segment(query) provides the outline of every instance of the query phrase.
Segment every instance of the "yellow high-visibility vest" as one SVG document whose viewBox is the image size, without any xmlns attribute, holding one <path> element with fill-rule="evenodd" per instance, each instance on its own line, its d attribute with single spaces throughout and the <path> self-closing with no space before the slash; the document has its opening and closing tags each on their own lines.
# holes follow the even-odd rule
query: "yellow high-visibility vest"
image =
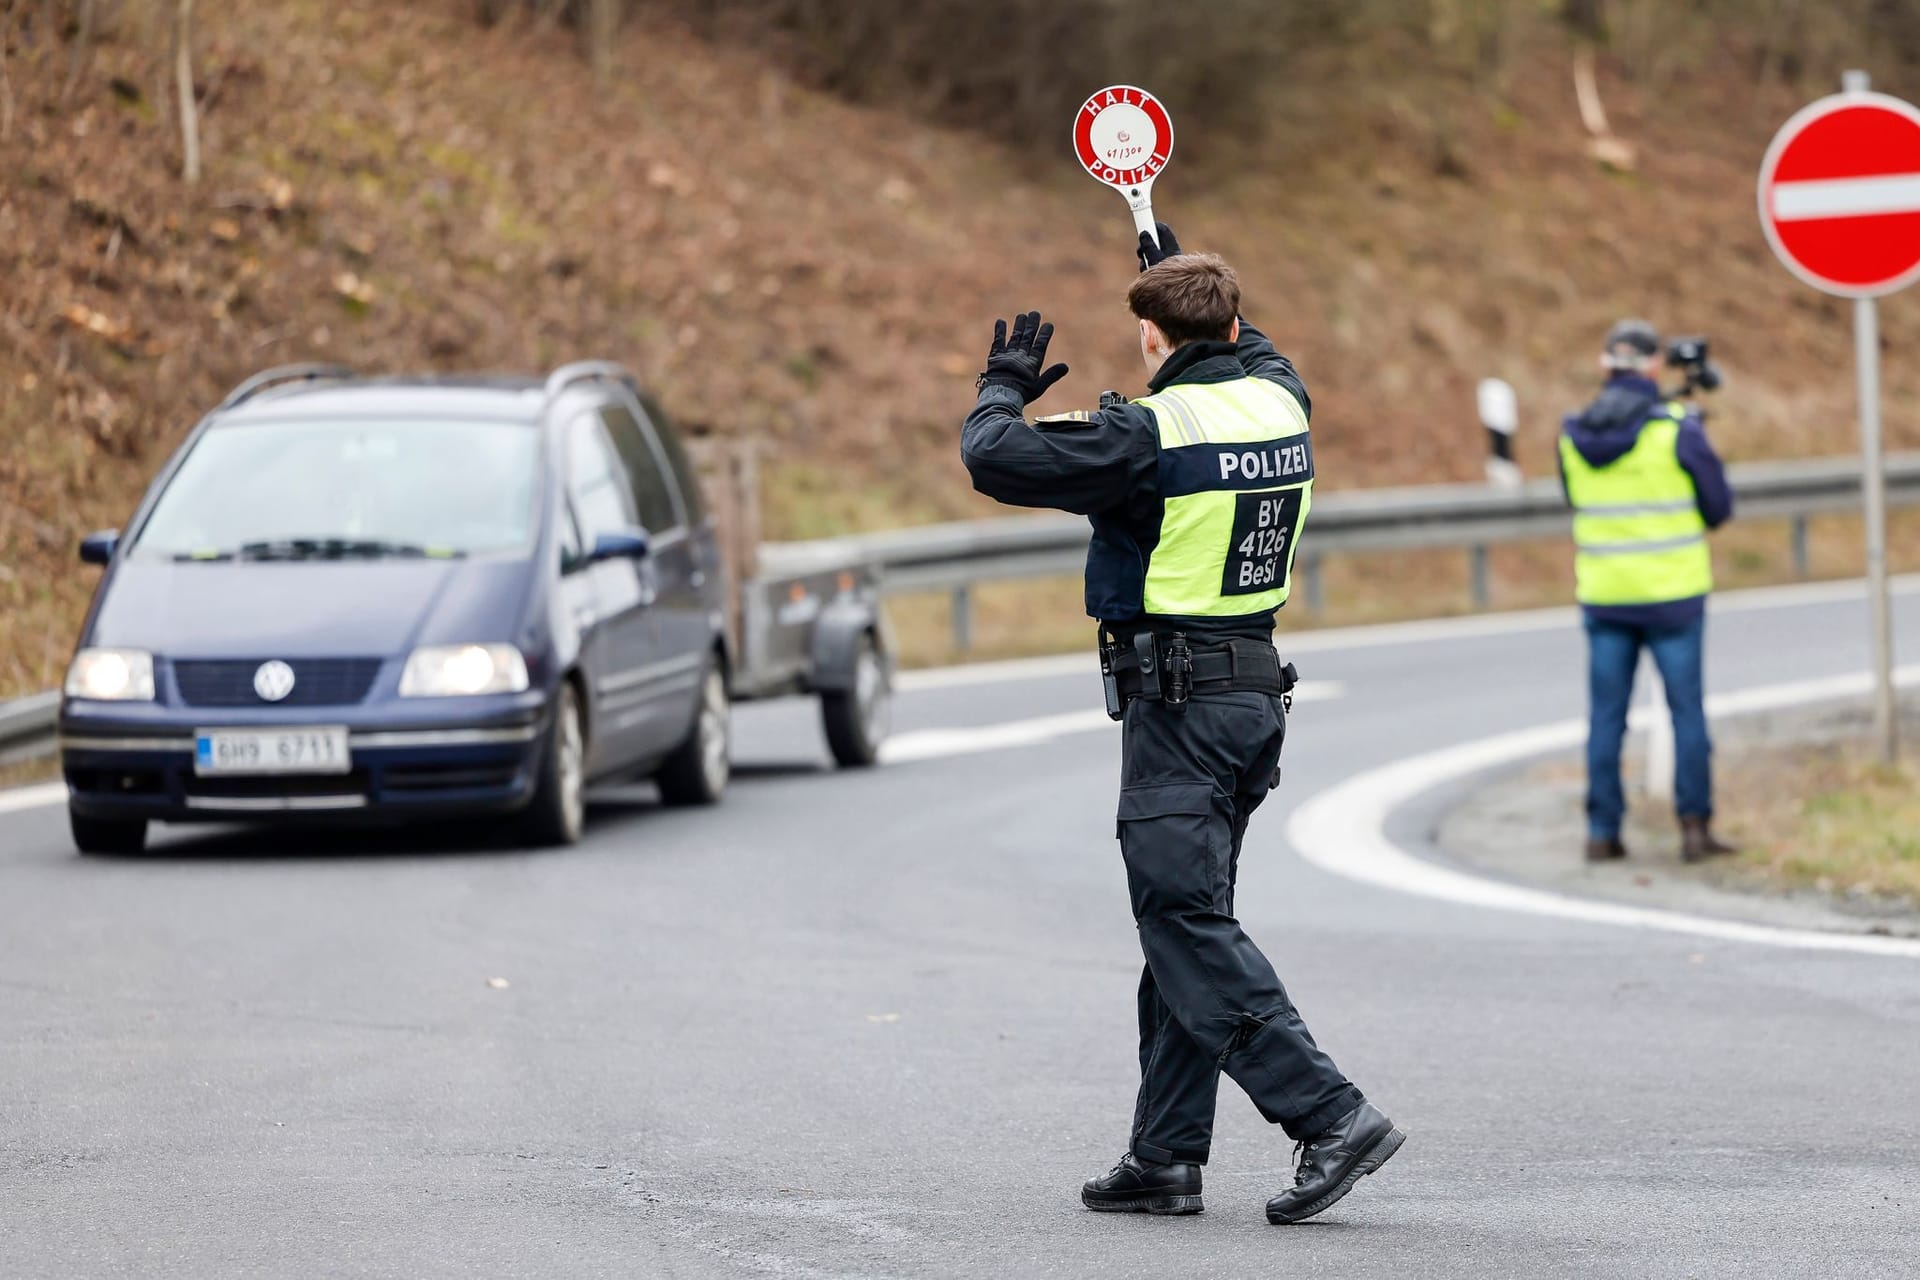
<svg viewBox="0 0 1920 1280">
<path fill-rule="evenodd" d="M 1288 599 L 1293 559 L 1310 506 L 1314 471 L 1307 412 L 1283 386 L 1265 379 L 1246 377 L 1215 383 L 1182 383 L 1136 401 L 1154 414 L 1160 445 L 1160 491 L 1164 507 L 1158 540 L 1149 553 L 1144 585 L 1143 612 L 1161 616 L 1230 617 L 1273 611 Z"/>
<path fill-rule="evenodd" d="M 1570 438 L 1562 435 L 1560 448 L 1569 499 L 1573 508 L 1577 599 L 1585 605 L 1610 606 L 1663 603 L 1705 595 L 1713 589 L 1711 558 L 1693 480 L 1680 463 L 1676 449 L 1684 407 L 1670 404 L 1667 416 L 1646 422 L 1633 449 L 1602 468 L 1588 464 Z"/>
</svg>

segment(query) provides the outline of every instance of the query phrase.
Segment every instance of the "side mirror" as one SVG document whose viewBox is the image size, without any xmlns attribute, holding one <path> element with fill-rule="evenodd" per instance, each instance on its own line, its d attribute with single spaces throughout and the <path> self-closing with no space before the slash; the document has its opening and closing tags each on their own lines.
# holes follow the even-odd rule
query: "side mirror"
<svg viewBox="0 0 1920 1280">
<path fill-rule="evenodd" d="M 622 558 L 640 560 L 650 554 L 650 539 L 644 529 L 637 529 L 601 534 L 595 540 L 588 557 L 590 563 Z"/>
<path fill-rule="evenodd" d="M 95 531 L 83 538 L 79 545 L 79 558 L 83 563 L 104 566 L 110 562 L 119 540 L 119 529 Z"/>
</svg>

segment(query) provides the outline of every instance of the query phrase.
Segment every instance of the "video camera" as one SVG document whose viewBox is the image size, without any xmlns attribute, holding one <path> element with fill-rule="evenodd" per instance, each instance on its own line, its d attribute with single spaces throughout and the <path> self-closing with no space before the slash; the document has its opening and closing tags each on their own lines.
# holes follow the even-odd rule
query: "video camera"
<svg viewBox="0 0 1920 1280">
<path fill-rule="evenodd" d="M 1675 338 L 1669 345 L 1666 354 L 1666 363 L 1680 372 L 1684 380 L 1682 386 L 1671 394 L 1683 397 L 1691 396 L 1698 392 L 1713 393 L 1723 385 L 1722 373 L 1709 357 L 1709 340 L 1703 336 Z"/>
</svg>

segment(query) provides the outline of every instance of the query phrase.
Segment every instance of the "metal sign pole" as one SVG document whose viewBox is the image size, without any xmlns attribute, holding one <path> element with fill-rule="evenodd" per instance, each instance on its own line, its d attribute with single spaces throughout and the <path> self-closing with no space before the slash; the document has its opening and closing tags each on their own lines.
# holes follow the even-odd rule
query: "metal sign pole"
<svg viewBox="0 0 1920 1280">
<path fill-rule="evenodd" d="M 1892 672 L 1892 629 L 1886 554 L 1885 474 L 1882 438 L 1877 302 L 1870 297 L 1855 300 L 1855 325 L 1867 572 L 1875 682 L 1874 731 L 1880 761 L 1893 764 L 1897 754 L 1897 717 Z"/>
<path fill-rule="evenodd" d="M 1875 676 L 1874 728 L 1878 754 L 1883 763 L 1893 764 L 1897 756 L 1897 711 L 1892 675 L 1892 626 L 1886 558 L 1885 467 L 1881 424 L 1880 351 L 1876 300 L 1870 296 L 1855 299 L 1855 331 L 1866 555 L 1872 651 Z M 1861 69 L 1843 73 L 1842 92 L 1863 94 L 1871 91 L 1870 75 Z"/>
</svg>

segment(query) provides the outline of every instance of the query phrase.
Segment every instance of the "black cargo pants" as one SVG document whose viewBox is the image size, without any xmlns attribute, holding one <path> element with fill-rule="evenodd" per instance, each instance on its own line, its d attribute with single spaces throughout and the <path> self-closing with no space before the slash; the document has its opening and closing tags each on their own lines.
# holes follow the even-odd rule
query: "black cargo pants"
<svg viewBox="0 0 1920 1280">
<path fill-rule="evenodd" d="M 1297 1139 L 1315 1136 L 1364 1100 L 1309 1033 L 1269 962 L 1232 914 L 1238 860 L 1249 818 L 1271 787 L 1286 731 L 1282 699 L 1255 691 L 1192 696 L 1183 713 L 1156 701 L 1134 700 L 1125 710 L 1118 828 L 1145 965 L 1138 996 L 1141 1080 L 1130 1150 L 1143 1161 L 1204 1163 L 1209 1155 L 1219 1074 L 1224 1071 L 1246 1091 L 1262 1114 Z"/>
</svg>

